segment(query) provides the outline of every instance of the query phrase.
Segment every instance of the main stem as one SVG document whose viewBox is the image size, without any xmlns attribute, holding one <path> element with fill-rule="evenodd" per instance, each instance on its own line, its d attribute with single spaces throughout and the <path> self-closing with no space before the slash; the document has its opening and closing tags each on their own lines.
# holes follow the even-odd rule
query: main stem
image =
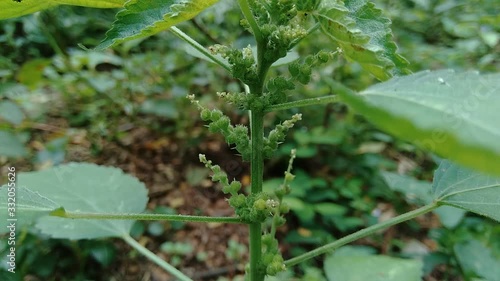
<svg viewBox="0 0 500 281">
<path fill-rule="evenodd" d="M 262 150 L 263 152 L 263 142 L 264 132 L 263 123 L 264 111 L 260 106 L 254 108 L 250 108 L 251 112 L 251 176 L 251 194 L 254 195 L 262 192 L 263 172 L 264 164 Z M 272 62 L 266 61 L 264 54 L 266 46 L 264 37 L 257 22 L 256 21 L 251 10 L 248 0 L 238 0 L 239 5 L 244 16 L 248 22 L 255 38 L 257 45 L 257 64 L 258 80 L 249 85 L 251 95 L 258 97 L 262 95 L 264 86 L 265 79 Z M 249 281 L 263 281 L 266 273 L 261 270 L 259 265 L 261 261 L 262 251 L 262 227 L 260 222 L 250 224 L 249 242 L 250 246 L 250 258 Z"/>
<path fill-rule="evenodd" d="M 264 132 L 263 123 L 263 119 L 264 113 L 260 110 L 251 110 L 251 147 L 252 151 L 251 160 L 251 193 L 256 194 L 262 192 L 263 172 L 263 156 L 262 152 L 263 146 L 263 136 Z M 250 224 L 250 236 L 249 240 L 250 246 L 250 281 L 260 281 L 264 279 L 264 273 L 259 270 L 259 265 L 261 258 L 261 243 L 262 231 L 260 222 Z"/>
</svg>

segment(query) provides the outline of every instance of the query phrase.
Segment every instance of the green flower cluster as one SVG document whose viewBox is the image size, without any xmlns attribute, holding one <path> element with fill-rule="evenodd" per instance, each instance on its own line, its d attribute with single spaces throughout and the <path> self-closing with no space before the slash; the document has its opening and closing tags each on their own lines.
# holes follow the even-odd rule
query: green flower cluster
<svg viewBox="0 0 500 281">
<path fill-rule="evenodd" d="M 241 81 L 246 84 L 252 84 L 256 82 L 258 78 L 255 58 L 252 50 L 250 46 L 242 49 L 237 49 L 222 45 L 217 44 L 213 46 L 209 47 L 210 52 L 215 55 L 220 55 L 227 60 L 231 67 L 231 72 L 233 76 Z"/>
<path fill-rule="evenodd" d="M 275 237 L 277 227 L 284 225 L 286 221 L 283 215 L 289 212 L 290 209 L 288 205 L 283 202 L 283 198 L 285 195 L 290 193 L 290 184 L 293 180 L 295 176 L 291 172 L 293 162 L 296 156 L 296 151 L 292 150 L 290 159 L 287 171 L 286 171 L 283 183 L 279 188 L 275 190 L 274 195 L 276 199 L 271 201 L 266 202 L 267 209 L 272 213 L 272 220 L 270 233 L 267 233 L 262 236 L 262 268 L 265 269 L 266 274 L 273 276 L 282 271 L 287 270 L 283 262 L 283 258 L 279 250 L 277 239 Z"/>
<path fill-rule="evenodd" d="M 207 160 L 206 156 L 204 154 L 200 154 L 199 157 L 200 162 L 202 163 L 213 172 L 212 179 L 212 181 L 217 182 L 219 182 L 223 185 L 222 190 L 224 194 L 230 194 L 234 196 L 238 195 L 238 193 L 241 188 L 241 183 L 238 181 L 232 180 L 234 181 L 229 182 L 228 178 L 226 173 L 221 170 L 220 166 L 216 165 L 212 165 L 212 161 L 211 160 Z"/>
<path fill-rule="evenodd" d="M 264 143 L 263 154 L 265 158 L 271 158 L 277 149 L 279 144 L 283 142 L 289 129 L 293 127 L 295 123 L 302 119 L 302 114 L 294 114 L 290 120 L 287 120 L 282 123 L 277 125 L 269 134 L 268 137 L 264 138 Z"/>
<path fill-rule="evenodd" d="M 291 78 L 293 81 L 296 80 L 305 85 L 309 83 L 311 79 L 312 68 L 316 67 L 329 61 L 338 52 L 333 52 L 321 50 L 316 54 L 307 56 L 302 62 L 298 61 L 291 63 L 288 67 L 290 73 L 292 77 Z"/>
<path fill-rule="evenodd" d="M 238 93 L 218 92 L 217 94 L 219 98 L 220 98 L 232 104 L 241 109 L 248 110 L 248 96 L 246 93 L 242 92 Z"/>
<path fill-rule="evenodd" d="M 295 86 L 292 80 L 281 76 L 267 80 L 269 81 L 266 84 L 266 88 L 268 92 L 264 95 L 268 98 L 268 105 L 273 105 L 283 103 L 287 101 L 286 91 L 295 89 Z"/>
<path fill-rule="evenodd" d="M 286 270 L 286 266 L 284 264 L 284 260 L 279 250 L 279 244 L 276 238 L 269 234 L 264 234 L 262 237 L 262 266 L 265 270 L 266 274 L 271 275 L 269 276 L 274 276 L 278 273 Z"/>
<path fill-rule="evenodd" d="M 215 133 L 221 133 L 225 137 L 226 141 L 229 145 L 235 145 L 236 150 L 240 153 L 244 161 L 249 161 L 251 154 L 250 141 L 249 137 L 248 128 L 243 125 L 237 125 L 235 126 L 231 125 L 229 117 L 223 114 L 220 110 L 216 109 L 211 110 L 207 109 L 200 105 L 198 101 L 195 100 L 193 95 L 188 96 L 191 102 L 196 104 L 201 111 L 200 114 L 202 120 L 209 122 L 208 128 L 210 132 Z"/>
<path fill-rule="evenodd" d="M 230 198 L 228 199 L 229 205 L 235 209 L 235 213 L 244 221 L 251 223 L 256 222 L 263 222 L 275 213 L 274 209 L 278 207 L 270 195 L 264 192 L 247 196 L 239 192 L 241 188 L 241 182 L 233 180 L 230 183 L 226 173 L 222 171 L 219 165 L 213 165 L 211 160 L 208 160 L 205 155 L 201 154 L 199 156 L 199 161 L 212 171 L 212 181 L 219 182 L 222 186 L 222 191 L 226 194 L 231 194 Z"/>
</svg>

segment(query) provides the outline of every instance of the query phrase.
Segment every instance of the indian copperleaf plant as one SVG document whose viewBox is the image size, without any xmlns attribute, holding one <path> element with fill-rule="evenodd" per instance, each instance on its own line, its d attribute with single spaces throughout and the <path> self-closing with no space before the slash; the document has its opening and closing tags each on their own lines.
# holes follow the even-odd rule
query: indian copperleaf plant
<svg viewBox="0 0 500 281">
<path fill-rule="evenodd" d="M 192 279 L 146 249 L 128 235 L 134 220 L 160 220 L 246 224 L 249 228 L 250 260 L 246 269 L 246 280 L 261 281 L 301 262 L 329 252 L 349 243 L 446 205 L 464 209 L 500 221 L 500 129 L 498 125 L 500 102 L 500 74 L 480 74 L 474 71 L 458 72 L 451 70 L 425 71 L 413 74 L 407 69 L 408 61 L 399 55 L 390 28 L 391 21 L 369 0 L 237 0 L 242 15 L 241 26 L 255 37 L 255 45 L 240 49 L 231 48 L 231 41 L 225 45 L 203 46 L 174 25 L 192 18 L 213 5 L 217 5 L 218 0 L 110 0 L 88 1 L 79 0 L 15 1 L 2 0 L 0 4 L 0 19 L 16 17 L 63 4 L 101 8 L 123 8 L 116 16 L 116 20 L 96 50 L 103 50 L 129 40 L 145 37 L 167 30 L 199 51 L 204 57 L 220 66 L 245 85 L 245 92 L 237 93 L 227 92 L 222 88 L 219 97 L 250 113 L 250 125 L 232 125 L 229 118 L 217 109 L 208 109 L 190 94 L 189 99 L 199 108 L 202 120 L 206 121 L 210 132 L 222 134 L 229 145 L 233 146 L 241 157 L 251 165 L 251 186 L 249 195 L 243 191 L 241 182 L 229 179 L 220 167 L 201 154 L 199 159 L 212 173 L 212 180 L 220 184 L 237 216 L 225 217 L 143 214 L 148 200 L 144 184 L 115 168 L 79 163 L 72 163 L 41 171 L 19 174 L 16 187 L 18 225 L 31 226 L 54 238 L 83 239 L 107 237 L 119 237 L 181 281 Z M 444 158 L 435 173 L 431 198 L 425 206 L 361 230 L 286 261 L 279 250 L 276 229 L 284 224 L 289 207 L 283 202 L 283 197 L 290 192 L 290 183 L 294 178 L 292 171 L 293 153 L 282 184 L 271 193 L 262 192 L 264 160 L 271 158 L 286 134 L 303 116 L 297 114 L 279 124 L 265 136 L 264 119 L 267 113 L 287 109 L 321 105 L 335 102 L 344 102 L 383 130 L 435 153 Z M 332 95 L 310 99 L 289 101 L 297 84 L 310 84 L 312 68 L 331 62 L 341 56 L 356 62 L 382 82 L 357 93 L 342 85 L 340 81 L 332 82 Z M 331 49 L 319 51 L 289 63 L 287 76 L 268 77 L 269 70 L 276 61 L 284 57 L 305 38 L 323 35 L 331 39 Z M 384 268 L 399 267 L 393 280 L 421 280 L 420 264 L 372 256 L 367 262 Z M 7 195 L 13 187 L 5 184 L 0 190 L 0 207 L 3 225 L 8 212 Z M 373 273 L 366 269 L 362 276 L 368 278 Z"/>
</svg>

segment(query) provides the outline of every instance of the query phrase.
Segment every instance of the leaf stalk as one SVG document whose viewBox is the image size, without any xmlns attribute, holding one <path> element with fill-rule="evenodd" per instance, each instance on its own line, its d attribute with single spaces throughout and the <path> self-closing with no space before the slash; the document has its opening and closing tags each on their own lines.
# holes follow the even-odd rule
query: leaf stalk
<svg viewBox="0 0 500 281">
<path fill-rule="evenodd" d="M 376 224 L 364 229 L 358 231 L 333 242 L 320 247 L 308 252 L 286 261 L 284 263 L 288 268 L 304 261 L 315 257 L 332 251 L 337 249 L 344 245 L 373 234 L 378 231 L 385 229 L 392 226 L 414 218 L 431 211 L 439 207 L 439 205 L 436 201 L 430 204 L 417 209 L 406 213 L 383 222 Z"/>
</svg>

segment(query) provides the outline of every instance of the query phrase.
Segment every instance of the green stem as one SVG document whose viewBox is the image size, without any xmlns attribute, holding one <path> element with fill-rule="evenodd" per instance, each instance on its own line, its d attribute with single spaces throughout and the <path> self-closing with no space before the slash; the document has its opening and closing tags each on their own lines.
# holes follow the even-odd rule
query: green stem
<svg viewBox="0 0 500 281">
<path fill-rule="evenodd" d="M 232 223 L 236 223 L 241 224 L 246 222 L 237 217 L 220 217 L 200 216 L 180 215 L 176 214 L 172 215 L 166 214 L 121 214 L 99 213 L 91 213 L 71 212 L 61 211 L 59 208 L 51 213 L 52 216 L 75 219 L 85 219 L 108 220 L 112 219 L 115 220 L 161 220 L 170 221 L 193 222 L 203 222 Z"/>
<path fill-rule="evenodd" d="M 264 167 L 262 150 L 263 148 L 263 134 L 264 136 L 263 119 L 264 114 L 261 110 L 251 110 L 251 147 L 252 151 L 251 158 L 251 193 L 256 194 L 262 192 L 263 174 L 263 167 Z M 261 260 L 262 244 L 261 240 L 262 234 L 262 227 L 260 222 L 250 224 L 249 242 L 250 244 L 250 281 L 260 281 L 264 279 L 264 274 L 259 269 L 259 265 Z"/>
<path fill-rule="evenodd" d="M 170 31 L 179 38 L 187 43 L 193 47 L 200 52 L 209 59 L 215 63 L 219 65 L 225 69 L 230 72 L 231 70 L 230 66 L 224 61 L 210 53 L 208 50 L 196 41 L 176 27 L 174 26 L 170 28 Z"/>
<path fill-rule="evenodd" d="M 146 248 L 131 237 L 127 235 L 122 237 L 122 239 L 139 252 L 155 263 L 162 268 L 173 275 L 177 280 L 186 281 L 193 281 L 193 280 L 181 272 L 165 261 Z"/>
<path fill-rule="evenodd" d="M 248 22 L 252 30 L 257 42 L 259 42 L 263 40 L 263 36 L 262 34 L 259 26 L 255 20 L 248 2 L 247 0 L 238 0 L 239 5 L 242 12 L 244 16 Z"/>
<path fill-rule="evenodd" d="M 271 112 L 293 108 L 308 106 L 312 105 L 325 104 L 337 102 L 341 99 L 336 95 L 331 95 L 329 96 L 325 96 L 316 98 L 312 98 L 295 101 L 269 106 L 265 111 L 267 112 Z"/>
<path fill-rule="evenodd" d="M 328 244 L 306 253 L 286 261 L 283 263 L 288 267 L 293 266 L 304 261 L 329 252 L 338 248 L 344 245 L 352 242 L 359 239 L 370 235 L 378 231 L 411 219 L 431 211 L 439 207 L 438 202 L 434 202 L 430 204 L 420 208 L 385 221 L 361 230 Z"/>
</svg>

